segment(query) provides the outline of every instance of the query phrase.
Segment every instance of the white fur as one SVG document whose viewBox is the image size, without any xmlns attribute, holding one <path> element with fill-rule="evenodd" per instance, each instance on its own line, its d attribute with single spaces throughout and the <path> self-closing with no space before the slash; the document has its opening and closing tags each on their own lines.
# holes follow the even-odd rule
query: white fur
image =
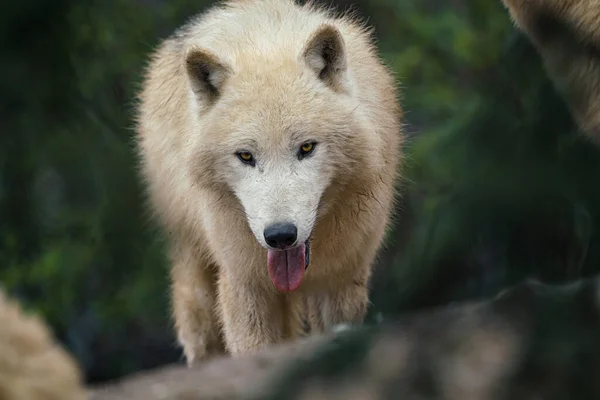
<svg viewBox="0 0 600 400">
<path fill-rule="evenodd" d="M 373 262 L 391 217 L 401 155 L 400 109 L 392 73 L 381 64 L 367 30 L 351 17 L 338 18 L 313 6 L 299 6 L 288 0 L 236 0 L 209 10 L 159 46 L 152 58 L 140 96 L 138 138 L 143 176 L 147 185 L 150 203 L 170 237 L 175 325 L 189 363 L 202 359 L 223 338 L 225 349 L 237 355 L 297 336 L 301 317 L 309 319 L 313 331 L 326 330 L 339 323 L 361 323 L 368 302 L 367 285 Z M 284 294 L 277 291 L 268 275 L 264 231 L 269 224 L 288 221 L 298 226 L 298 244 L 311 237 L 311 262 L 298 291 Z M 311 155 L 301 160 L 297 156 L 299 147 L 308 140 L 318 142 Z M 322 50 L 334 51 L 334 62 L 324 75 L 318 72 L 326 65 Z M 249 151 L 257 164 L 253 167 L 242 163 L 235 153 Z M 199 291 L 204 301 L 197 301 Z"/>
</svg>

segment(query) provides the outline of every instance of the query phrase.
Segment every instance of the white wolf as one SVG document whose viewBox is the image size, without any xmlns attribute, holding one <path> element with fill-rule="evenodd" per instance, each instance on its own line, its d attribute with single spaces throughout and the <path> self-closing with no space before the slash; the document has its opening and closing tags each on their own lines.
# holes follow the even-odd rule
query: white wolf
<svg viewBox="0 0 600 400">
<path fill-rule="evenodd" d="M 240 0 L 219 4 L 196 18 L 161 43 L 153 55 L 141 90 L 137 129 L 142 168 L 152 206 L 170 237 L 172 265 L 172 293 L 176 328 L 189 364 L 223 347 L 235 355 L 294 337 L 300 332 L 303 318 L 315 332 L 341 323 L 361 323 L 369 300 L 367 286 L 373 261 L 382 242 L 393 206 L 401 143 L 400 110 L 393 74 L 380 61 L 368 30 L 352 16 L 338 16 L 312 5 L 298 5 L 288 0 Z"/>
</svg>

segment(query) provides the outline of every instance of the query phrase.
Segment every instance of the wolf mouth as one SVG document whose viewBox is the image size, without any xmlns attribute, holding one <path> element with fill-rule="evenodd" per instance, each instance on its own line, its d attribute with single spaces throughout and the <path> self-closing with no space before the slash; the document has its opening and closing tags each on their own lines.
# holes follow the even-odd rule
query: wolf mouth
<svg viewBox="0 0 600 400">
<path fill-rule="evenodd" d="M 279 250 L 269 249 L 267 255 L 268 271 L 272 282 L 279 291 L 287 292 L 296 290 L 300 285 L 303 279 L 305 271 L 307 270 L 310 262 L 310 239 L 295 247 L 284 250 Z"/>
<path fill-rule="evenodd" d="M 307 270 L 309 266 L 310 262 L 310 238 L 304 242 L 305 248 L 305 270 Z"/>
</svg>

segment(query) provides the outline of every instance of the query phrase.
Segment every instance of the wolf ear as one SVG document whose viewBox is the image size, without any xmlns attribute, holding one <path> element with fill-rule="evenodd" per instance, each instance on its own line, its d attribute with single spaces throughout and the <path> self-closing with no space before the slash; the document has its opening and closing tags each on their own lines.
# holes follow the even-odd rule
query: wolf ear
<svg viewBox="0 0 600 400">
<path fill-rule="evenodd" d="M 215 55 L 205 49 L 193 48 L 187 52 L 185 59 L 186 68 L 194 93 L 211 101 L 218 97 L 225 82 L 230 72 L 229 68 L 219 61 Z"/>
<path fill-rule="evenodd" d="M 316 73 L 319 78 L 335 90 L 341 89 L 341 85 L 345 77 L 347 65 L 345 44 L 342 35 L 334 26 L 325 24 L 321 26 L 311 37 L 303 53 L 303 57 L 310 68 Z"/>
</svg>

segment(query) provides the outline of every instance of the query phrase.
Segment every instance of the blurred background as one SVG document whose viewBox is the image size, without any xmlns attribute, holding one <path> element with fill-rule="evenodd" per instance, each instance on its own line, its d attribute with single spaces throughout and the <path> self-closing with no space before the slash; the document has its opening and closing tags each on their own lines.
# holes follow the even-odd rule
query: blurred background
<svg viewBox="0 0 600 400">
<path fill-rule="evenodd" d="M 147 55 L 157 43 L 194 14 L 213 4 L 205 0 L 38 0 L 34 2 L 4 2 L 0 7 L 1 53 L 0 84 L 0 283 L 28 309 L 42 314 L 60 340 L 76 357 L 91 384 L 167 363 L 182 362 L 169 317 L 168 272 L 162 238 L 145 207 L 133 150 L 132 102 Z M 333 3 L 343 9 L 352 6 L 374 26 L 382 55 L 398 74 L 405 111 L 405 160 L 399 217 L 378 260 L 368 323 L 376 323 L 396 313 L 494 294 L 501 288 L 530 276 L 556 283 L 595 273 L 599 262 L 600 154 L 575 128 L 566 107 L 549 82 L 538 57 L 526 39 L 516 33 L 500 0 L 339 0 Z"/>
</svg>

